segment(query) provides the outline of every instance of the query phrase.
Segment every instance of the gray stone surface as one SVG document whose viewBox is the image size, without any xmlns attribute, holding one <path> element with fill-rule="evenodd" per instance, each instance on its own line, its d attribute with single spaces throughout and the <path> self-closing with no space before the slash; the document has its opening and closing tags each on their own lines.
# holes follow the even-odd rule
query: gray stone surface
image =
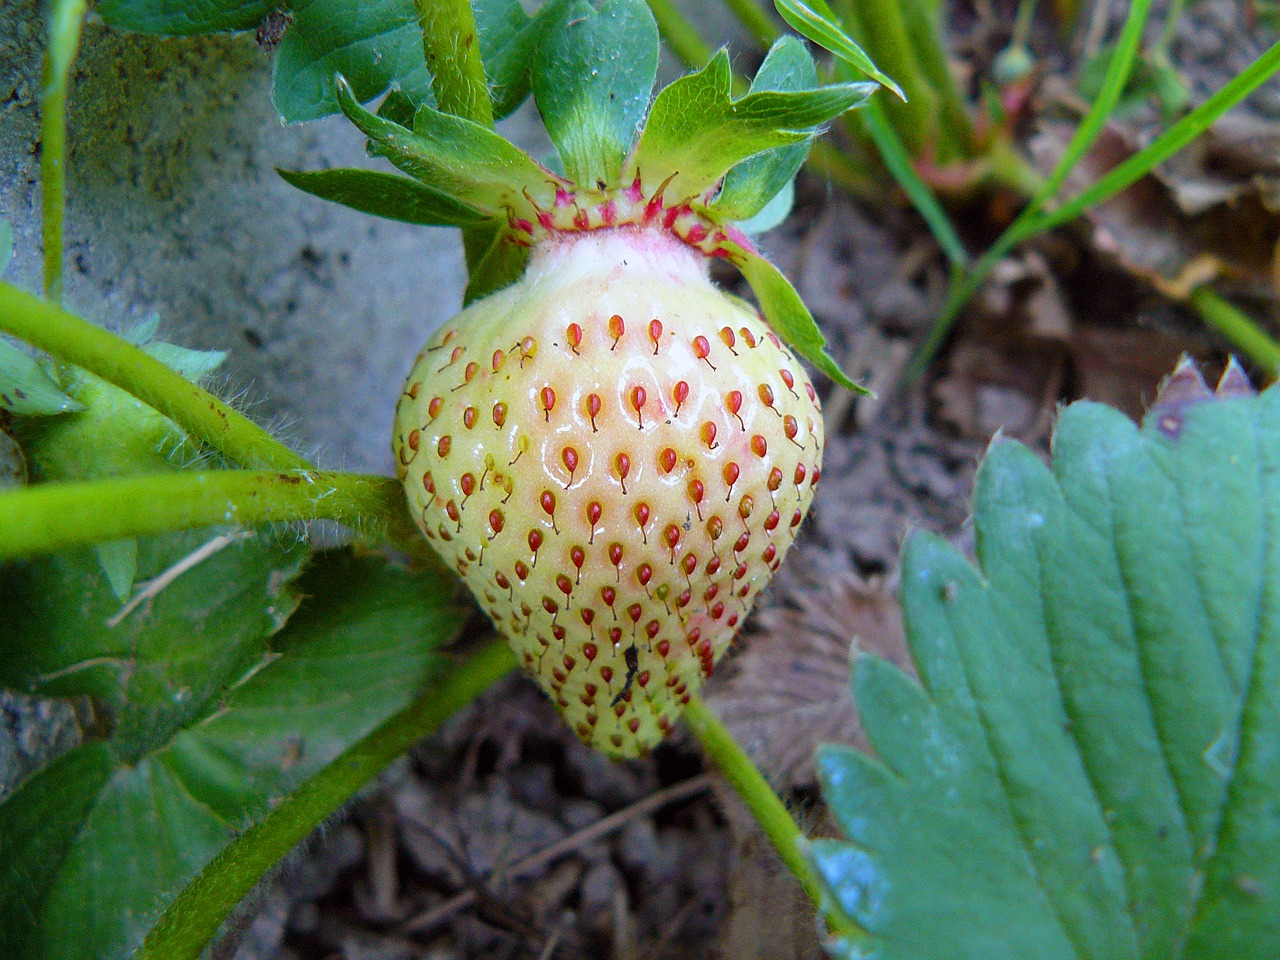
<svg viewBox="0 0 1280 960">
<path fill-rule="evenodd" d="M 335 165 L 372 165 L 363 155 L 363 138 L 341 118 L 286 128 L 278 122 L 270 101 L 270 61 L 250 36 L 166 40 L 114 33 L 92 23 L 87 28 L 70 98 L 69 134 L 67 305 L 111 329 L 126 328 L 156 310 L 167 338 L 198 347 L 230 350 L 224 394 L 241 393 L 254 416 L 285 425 L 285 435 L 324 466 L 390 472 L 390 416 L 404 376 L 429 331 L 458 308 L 464 280 L 457 231 L 423 228 L 366 217 L 302 194 L 276 176 L 275 166 L 311 169 Z M 44 5 L 37 0 L 5 0 L 0 9 L 0 210 L 15 226 L 16 257 L 5 278 L 33 290 L 40 289 L 38 92 Z"/>
<path fill-rule="evenodd" d="M 284 128 L 270 102 L 270 59 L 248 35 L 170 40 L 116 33 L 92 21 L 87 25 L 70 95 L 66 304 L 108 328 L 120 330 L 158 311 L 163 336 L 188 346 L 229 350 L 222 395 L 242 395 L 249 413 L 284 429 L 284 437 L 325 467 L 391 473 L 389 441 L 392 411 L 404 377 L 428 333 L 459 308 L 465 279 L 458 231 L 417 227 L 371 218 L 307 196 L 283 183 L 275 167 L 380 166 L 363 155 L 363 139 L 342 117 Z M 42 0 L 0 0 L 0 214 L 15 225 L 16 256 L 5 278 L 34 291 L 41 285 L 38 95 L 44 20 Z M 713 43 L 733 35 L 737 51 L 750 49 L 740 30 L 733 30 L 718 0 L 689 0 L 683 5 Z M 537 155 L 548 148 L 528 104 L 502 130 Z M 664 57 L 664 82 L 680 72 L 669 56 Z"/>
</svg>

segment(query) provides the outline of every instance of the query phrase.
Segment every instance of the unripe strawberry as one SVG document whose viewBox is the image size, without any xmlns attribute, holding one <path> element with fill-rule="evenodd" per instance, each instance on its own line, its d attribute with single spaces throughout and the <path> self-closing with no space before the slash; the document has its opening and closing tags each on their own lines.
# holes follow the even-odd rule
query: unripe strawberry
<svg viewBox="0 0 1280 960">
<path fill-rule="evenodd" d="M 429 542 L 455 568 L 581 737 L 613 756 L 635 756 L 659 741 L 729 644 L 796 535 L 819 479 L 823 437 L 816 392 L 785 342 L 841 385 L 858 389 L 824 351 L 822 335 L 787 279 L 756 250 L 741 225 L 779 216 L 811 139 L 827 121 L 866 100 L 875 84 L 822 84 L 802 42 L 784 37 L 773 46 L 746 95 L 735 98 L 728 55 L 721 50 L 702 71 L 677 80 L 649 101 L 658 58 L 658 31 L 644 0 L 555 0 L 540 7 L 528 78 L 564 172 L 551 170 L 477 122 L 392 97 L 373 115 L 340 80 L 337 103 L 381 154 L 413 179 L 358 169 L 284 174 L 296 186 L 360 210 L 415 222 L 466 227 L 472 305 L 447 324 L 417 359 L 398 407 L 393 447 L 411 511 Z M 739 267 L 768 317 L 716 289 L 707 276 L 711 257 Z"/>
<path fill-rule="evenodd" d="M 432 544 L 463 578 L 580 737 L 614 756 L 633 756 L 654 745 L 670 729 L 688 695 L 713 668 L 787 550 L 810 503 L 821 465 L 822 423 L 816 395 L 802 367 L 755 312 L 719 291 L 707 277 L 706 256 L 662 230 L 628 227 L 562 236 L 541 244 L 521 281 L 470 306 L 441 331 L 417 360 L 396 413 L 395 450 L 414 516 Z"/>
</svg>

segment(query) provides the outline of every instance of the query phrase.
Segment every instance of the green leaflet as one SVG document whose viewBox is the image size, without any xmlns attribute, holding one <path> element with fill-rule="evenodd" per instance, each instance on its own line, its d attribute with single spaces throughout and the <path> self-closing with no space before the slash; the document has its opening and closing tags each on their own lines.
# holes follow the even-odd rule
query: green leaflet
<svg viewBox="0 0 1280 960">
<path fill-rule="evenodd" d="M 676 80 L 657 95 L 625 177 L 642 176 L 646 184 L 654 187 L 672 177 L 666 191 L 670 200 L 696 197 L 715 185 L 734 165 L 753 155 L 775 147 L 805 142 L 826 122 L 863 102 L 878 86 L 874 83 L 844 83 L 803 91 L 766 91 L 751 93 L 735 101 L 731 96 L 732 74 L 727 52 L 722 49 L 701 71 Z"/>
<path fill-rule="evenodd" d="M 626 157 L 644 119 L 657 70 L 659 47 L 657 26 L 644 0 L 606 0 L 602 4 L 586 0 L 566 0 L 550 4 L 540 15 L 540 40 L 532 71 L 533 92 L 546 128 L 558 151 L 569 179 L 579 184 L 616 186 Z"/>
<path fill-rule="evenodd" d="M 95 10 L 110 27 L 152 34 L 178 36 L 251 29 L 261 22 L 267 14 L 281 5 L 278 0 L 137 0 L 100 0 L 94 6 Z"/>
<path fill-rule="evenodd" d="M 292 6 L 293 22 L 277 50 L 273 71 L 273 100 L 281 119 L 288 123 L 317 119 L 337 112 L 333 78 L 339 74 L 347 78 L 359 102 L 369 101 L 393 87 L 416 104 L 434 103 L 414 0 L 299 0 Z"/>
<path fill-rule="evenodd" d="M 366 111 L 357 101 L 350 86 L 339 77 L 337 96 L 342 111 L 372 142 L 373 149 L 403 171 L 430 185 L 432 191 L 454 202 L 474 208 L 488 217 L 505 215 L 508 210 L 529 209 L 523 190 L 543 200 L 548 207 L 553 200 L 556 177 L 526 154 L 494 132 L 466 119 L 442 113 L 424 104 L 415 114 L 413 131 Z"/>
<path fill-rule="evenodd" d="M 877 759 L 840 747 L 823 748 L 818 758 L 826 796 L 851 842 L 815 842 L 814 857 L 837 903 L 872 934 L 872 943 L 846 946 L 845 955 L 928 960 L 1042 958 L 1046 960 L 1270 960 L 1280 944 L 1280 603 L 1280 389 L 1259 396 L 1156 406 L 1141 429 L 1112 409 L 1081 402 L 1066 409 L 1055 433 L 1052 470 L 1016 442 L 996 440 L 980 468 L 975 499 L 978 569 L 934 537 L 914 536 L 905 550 L 901 595 L 919 686 L 886 663 L 863 657 L 854 666 L 854 689 Z"/>
<path fill-rule="evenodd" d="M 335 73 L 348 78 L 362 103 L 390 90 L 403 96 L 415 106 L 435 103 L 423 49 L 423 37 L 414 0 L 296 0 L 292 8 L 294 18 L 279 48 L 273 74 L 273 96 L 278 111 L 286 123 L 315 119 L 338 112 L 332 82 Z M 529 68 L 537 30 L 517 0 L 474 0 L 473 6 L 481 54 L 495 117 L 501 119 L 519 106 L 529 94 Z"/>
<path fill-rule="evenodd" d="M 756 216 L 791 182 L 803 164 L 809 150 L 809 142 L 805 141 L 791 146 L 775 148 L 744 160 L 729 171 L 717 199 L 709 208 L 714 215 L 729 220 L 744 221 Z M 816 67 L 802 41 L 785 35 L 774 43 L 751 83 L 750 92 L 811 90 L 819 86 Z M 788 203 L 776 222 L 785 217 L 791 207 Z"/>
<path fill-rule="evenodd" d="M 415 697 L 436 673 L 436 648 L 452 634 L 458 621 L 448 582 L 408 573 L 377 558 L 356 559 L 344 551 L 318 556 L 295 587 L 290 584 L 304 553 L 257 539 L 230 545 L 197 565 L 113 629 L 104 621 L 120 608 L 89 550 L 0 567 L 0 620 L 6 624 L 0 663 L 5 682 L 46 691 L 80 691 L 103 697 L 115 727 L 109 739 L 78 747 L 31 776 L 0 809 L 0 940 L 14 956 L 92 960 L 127 957 L 174 895 L 244 828 L 302 782 Z M 195 546 L 199 536 L 142 540 L 140 567 L 149 576 Z M 301 594 L 311 597 L 272 639 Z M 47 677 L 54 662 L 64 663 L 60 677 Z M 128 678 L 121 697 L 115 676 Z"/>
<path fill-rule="evenodd" d="M 282 178 L 295 187 L 321 198 L 347 206 L 364 213 L 410 223 L 435 226 L 469 226 L 483 221 L 486 216 L 479 211 L 429 188 L 417 180 L 378 171 L 359 169 L 329 169 L 313 172 L 299 172 L 277 169 Z"/>
</svg>

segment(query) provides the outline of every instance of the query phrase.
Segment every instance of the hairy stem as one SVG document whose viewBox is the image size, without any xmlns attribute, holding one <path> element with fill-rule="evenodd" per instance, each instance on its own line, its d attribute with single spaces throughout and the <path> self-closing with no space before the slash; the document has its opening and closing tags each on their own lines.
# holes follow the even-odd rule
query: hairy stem
<svg viewBox="0 0 1280 960">
<path fill-rule="evenodd" d="M 733 14 L 738 21 L 756 40 L 762 47 L 767 48 L 781 35 L 782 31 L 756 0 L 724 0 L 725 5 Z"/>
<path fill-rule="evenodd" d="M 63 290 L 66 124 L 66 103 L 70 72 L 79 46 L 87 5 L 86 0 L 57 0 L 50 4 L 47 43 L 42 64 L 41 116 L 41 167 L 44 273 L 44 294 L 52 300 L 60 302 Z"/>
<path fill-rule="evenodd" d="M 384 723 L 318 773 L 225 848 L 169 906 L 134 955 L 134 960 L 195 960 L 236 905 L 277 861 L 343 804 L 367 781 L 514 667 L 514 657 L 505 642 L 494 642 L 451 669 L 441 684 L 431 686 L 420 698 Z"/>
<path fill-rule="evenodd" d="M 213 525 L 248 526 L 272 522 L 329 519 L 355 526 L 372 524 L 386 528 L 392 517 L 404 513 L 402 486 L 392 478 L 336 472 L 223 470 L 206 472 L 187 471 L 105 480 L 37 484 L 0 493 L 0 559 L 46 552 L 120 539 Z"/>
<path fill-rule="evenodd" d="M 438 107 L 441 111 L 465 118 L 492 128 L 494 121 L 491 102 L 480 53 L 480 47 L 474 14 L 468 0 L 415 0 L 424 40 L 424 50 Z"/>
<path fill-rule="evenodd" d="M 63 309 L 0 280 L 0 332 L 8 333 L 66 362 L 75 364 L 142 400 L 194 436 L 211 444 L 241 466 L 290 470 L 310 467 L 306 460 L 290 450 L 256 424 L 159 361 L 128 342 Z"/>
<path fill-rule="evenodd" d="M 864 939 L 867 934 L 841 911 L 833 907 L 823 891 L 821 880 L 806 856 L 804 848 L 806 840 L 791 815 L 770 785 L 723 724 L 698 696 L 693 695 L 685 711 L 685 720 L 707 754 L 744 802 L 788 869 L 796 878 L 805 892 L 820 911 L 826 910 L 826 920 L 834 932 L 853 941 Z"/>
</svg>

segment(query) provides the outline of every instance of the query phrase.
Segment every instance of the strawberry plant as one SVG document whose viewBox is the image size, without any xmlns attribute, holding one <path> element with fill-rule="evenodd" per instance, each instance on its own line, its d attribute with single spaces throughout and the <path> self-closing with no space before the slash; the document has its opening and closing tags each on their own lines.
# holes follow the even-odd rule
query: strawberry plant
<svg viewBox="0 0 1280 960">
<path fill-rule="evenodd" d="M 1277 951 L 1276 746 L 1280 725 L 1269 696 L 1277 641 L 1268 618 L 1275 389 L 1255 397 L 1234 365 L 1214 398 L 1189 366 L 1175 374 L 1141 430 L 1096 404 L 1070 407 L 1058 429 L 1052 473 L 1022 447 L 998 440 L 982 466 L 976 508 L 980 569 L 923 535 L 904 551 L 903 598 L 919 686 L 874 659 L 854 663 L 858 701 L 877 757 L 828 746 L 819 755 L 825 797 L 848 839 L 813 841 L 698 695 L 800 530 L 821 478 L 824 423 L 809 368 L 854 391 L 797 292 L 752 237 L 787 214 L 795 176 L 819 131 L 858 106 L 889 167 L 914 190 L 898 128 L 917 152 L 950 128 L 952 157 L 968 155 L 971 131 L 930 97 L 880 101 L 901 91 L 818 4 L 779 3 L 789 21 L 843 58 L 838 82 L 825 83 L 804 44 L 747 13 L 770 48 L 748 85 L 722 50 L 654 95 L 659 21 L 671 33 L 670 8 L 637 0 L 549 0 L 531 13 L 515 0 L 248 3 L 104 0 L 94 8 L 112 27 L 172 35 L 255 28 L 277 35 L 273 98 L 286 122 L 343 113 L 376 157 L 398 168 L 280 171 L 298 189 L 379 217 L 462 229 L 469 276 L 465 309 L 430 338 L 407 374 L 389 437 L 397 478 L 321 470 L 201 386 L 223 357 L 159 342 L 154 321 L 116 337 L 60 306 L 66 89 L 86 8 L 70 0 L 51 5 L 43 116 L 45 299 L 0 282 L 0 328 L 48 355 L 0 345 L 0 684 L 23 695 L 76 705 L 77 740 L 27 772 L 0 801 L 0 941 L 30 957 L 197 957 L 261 875 L 383 767 L 514 664 L 532 674 L 581 740 L 617 759 L 647 752 L 684 719 L 824 916 L 830 950 L 848 956 L 1266 957 Z M 936 11 L 920 4 L 883 23 L 861 15 L 856 33 L 876 52 L 913 23 L 916 57 L 938 55 Z M 531 95 L 556 153 L 536 158 L 493 130 Z M 446 654 L 468 603 L 458 579 L 506 642 Z M 1153 151 L 1169 151 L 1273 70 L 1268 59 Z M 347 526 L 349 546 L 319 549 L 301 524 L 320 518 Z M 737 268 L 759 307 L 728 294 L 709 278 L 714 260 Z M 1107 74 L 1123 78 L 1143 4 Z M 903 86 L 927 93 L 927 70 Z"/>
</svg>

